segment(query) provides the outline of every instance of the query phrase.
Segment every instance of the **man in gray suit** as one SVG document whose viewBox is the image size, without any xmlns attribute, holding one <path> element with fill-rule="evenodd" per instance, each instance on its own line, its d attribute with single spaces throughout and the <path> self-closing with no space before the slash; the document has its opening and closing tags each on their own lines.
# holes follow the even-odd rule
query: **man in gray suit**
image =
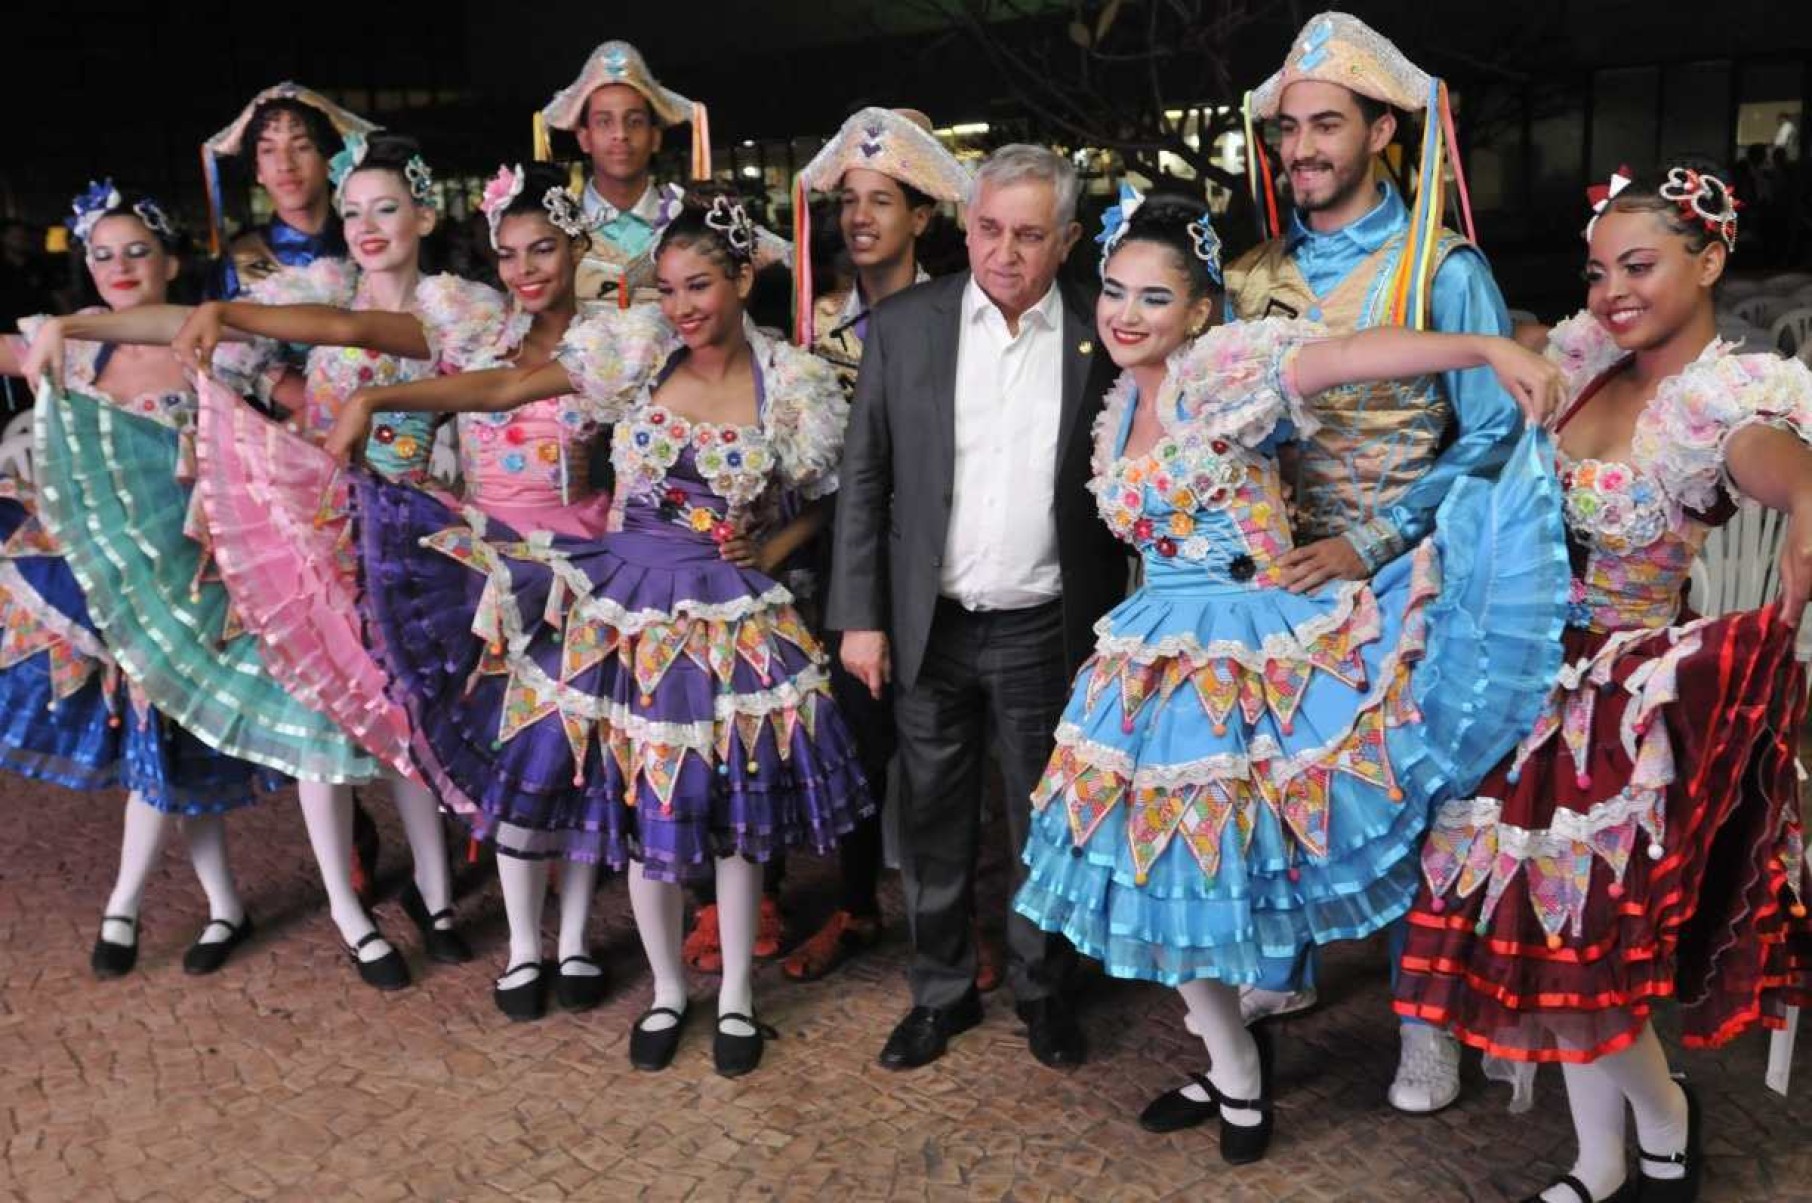
<svg viewBox="0 0 1812 1203">
<path fill-rule="evenodd" d="M 1080 182 L 1068 161 L 1043 147 L 1001 147 L 978 171 L 968 220 L 970 271 L 921 284 L 889 298 L 872 311 L 845 444 L 826 625 L 843 632 L 842 663 L 876 694 L 893 680 L 904 784 L 901 828 L 904 890 L 914 948 L 909 977 L 914 1006 L 888 1039 L 879 1059 L 887 1068 L 913 1068 L 941 1057 L 949 1038 L 981 1020 L 970 926 L 985 763 L 990 746 L 999 759 L 1014 850 L 1026 838 L 1030 796 L 1047 760 L 1073 671 L 1092 648 L 1092 625 L 1125 591 L 1127 561 L 1097 516 L 1089 489 L 1091 429 L 1114 373 L 1109 357 L 1096 349 L 1092 305 L 1056 286 L 1057 271 L 1081 231 L 1074 218 Z M 1009 980 L 1035 1056 L 1049 1066 L 1074 1066 L 1086 1055 L 1082 1033 L 1064 993 L 1075 953 L 1014 913 L 1008 920 Z"/>
</svg>

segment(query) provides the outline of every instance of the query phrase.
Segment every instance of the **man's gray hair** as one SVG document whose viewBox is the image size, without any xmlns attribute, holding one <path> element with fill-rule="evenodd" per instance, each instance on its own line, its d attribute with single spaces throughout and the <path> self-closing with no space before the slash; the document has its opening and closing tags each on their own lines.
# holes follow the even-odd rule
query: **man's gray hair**
<svg viewBox="0 0 1812 1203">
<path fill-rule="evenodd" d="M 1026 181 L 1035 181 L 1051 185 L 1056 195 L 1056 224 L 1060 229 L 1074 221 L 1082 184 L 1076 169 L 1067 158 L 1046 147 L 1028 144 L 1007 144 L 991 153 L 975 173 L 974 194 L 978 199 L 983 186 L 1001 187 Z"/>
</svg>

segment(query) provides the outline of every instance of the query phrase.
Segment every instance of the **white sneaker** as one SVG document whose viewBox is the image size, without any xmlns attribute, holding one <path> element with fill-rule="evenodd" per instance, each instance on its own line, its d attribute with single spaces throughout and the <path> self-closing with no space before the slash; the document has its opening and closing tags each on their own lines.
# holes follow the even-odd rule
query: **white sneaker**
<svg viewBox="0 0 1812 1203">
<path fill-rule="evenodd" d="M 1456 1038 L 1437 1028 L 1420 1024 L 1400 1025 L 1401 1049 L 1399 1065 L 1388 1095 L 1390 1104 L 1399 1111 L 1415 1114 L 1426 1114 L 1436 1112 L 1452 1104 L 1460 1093 L 1459 1071 L 1460 1045 Z"/>
<path fill-rule="evenodd" d="M 1273 991 L 1254 986 L 1241 986 L 1239 998 L 1242 1022 L 1247 1025 L 1262 1019 L 1287 1015 L 1307 1010 L 1316 1005 L 1318 998 L 1316 989 L 1311 987 L 1295 991 Z"/>
</svg>

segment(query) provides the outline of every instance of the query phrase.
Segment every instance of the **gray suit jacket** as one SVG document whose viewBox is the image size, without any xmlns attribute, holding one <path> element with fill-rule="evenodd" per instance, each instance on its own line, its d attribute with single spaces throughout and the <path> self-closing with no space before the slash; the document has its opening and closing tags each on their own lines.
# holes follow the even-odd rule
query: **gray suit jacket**
<svg viewBox="0 0 1812 1203">
<path fill-rule="evenodd" d="M 970 275 L 959 273 L 914 286 L 882 302 L 871 312 L 845 443 L 837 504 L 826 626 L 839 630 L 883 630 L 890 636 L 895 682 L 910 689 L 923 661 L 939 593 L 954 481 L 955 393 L 962 297 Z M 1124 595 L 1128 572 L 1125 551 L 1099 519 L 1089 490 L 1091 429 L 1116 372 L 1107 353 L 1096 345 L 1091 305 L 1064 291 L 1063 392 L 1053 505 L 1062 580 L 1066 659 L 1072 671 L 1092 651 L 1094 621 Z"/>
</svg>

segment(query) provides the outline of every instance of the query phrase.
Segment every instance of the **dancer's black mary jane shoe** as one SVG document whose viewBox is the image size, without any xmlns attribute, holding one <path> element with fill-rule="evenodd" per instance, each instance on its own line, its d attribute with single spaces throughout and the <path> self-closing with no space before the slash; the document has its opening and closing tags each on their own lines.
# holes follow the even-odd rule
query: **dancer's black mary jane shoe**
<svg viewBox="0 0 1812 1203">
<path fill-rule="evenodd" d="M 647 1072 L 658 1072 L 667 1068 L 671 1063 L 679 1045 L 686 1017 L 686 1009 L 677 1010 L 657 1006 L 649 1009 L 639 1016 L 632 1028 L 629 1045 L 629 1059 L 635 1069 Z M 663 1016 L 671 1017 L 673 1021 L 669 1026 L 653 1029 L 645 1026 L 650 1019 Z"/>
<path fill-rule="evenodd" d="M 253 925 L 249 916 L 245 916 L 236 924 L 223 919 L 211 919 L 203 928 L 201 936 L 205 936 L 214 926 L 227 929 L 228 935 L 224 940 L 205 942 L 199 937 L 185 953 L 182 964 L 185 973 L 194 976 L 210 975 L 221 969 L 234 951 L 253 935 Z"/>
<path fill-rule="evenodd" d="M 1525 1199 L 1521 1203 L 1546 1203 L 1541 1196 L 1558 1185 L 1571 1190 L 1579 1203 L 1637 1203 L 1641 1197 L 1635 1182 L 1627 1181 L 1609 1196 L 1602 1200 L 1596 1199 L 1585 1185 L 1570 1173 L 1556 1180 L 1540 1192 Z"/>
<path fill-rule="evenodd" d="M 1249 1164 L 1262 1159 L 1268 1148 L 1273 1129 L 1272 1084 L 1275 1053 L 1274 1042 L 1269 1025 L 1259 1024 L 1249 1029 L 1256 1043 L 1260 1065 L 1260 1092 L 1256 1099 L 1234 1099 L 1216 1091 L 1213 1095 L 1221 1116 L 1220 1149 L 1224 1161 L 1231 1165 Z M 1230 1123 L 1226 1113 L 1231 1110 L 1260 1112 L 1262 1118 L 1256 1126 L 1242 1126 Z"/>
<path fill-rule="evenodd" d="M 406 914 L 422 935 L 426 954 L 433 961 L 444 964 L 462 964 L 470 962 L 474 955 L 469 945 L 457 928 L 450 925 L 444 928 L 437 925 L 443 920 L 454 920 L 456 911 L 450 906 L 430 913 L 417 886 L 411 881 L 400 895 L 400 902 Z"/>
<path fill-rule="evenodd" d="M 509 987 L 495 986 L 493 994 L 494 1004 L 511 1021 L 524 1022 L 542 1019 L 546 1012 L 546 973 L 543 965 L 538 962 L 524 962 L 507 968 L 498 981 L 505 980 L 527 968 L 535 969 L 534 976 L 515 986 Z"/>
<path fill-rule="evenodd" d="M 1186 1087 L 1176 1088 L 1158 1096 L 1139 1115 L 1139 1125 L 1147 1131 L 1161 1134 L 1185 1130 L 1199 1126 L 1218 1114 L 1214 1088 L 1204 1074 L 1191 1074 L 1191 1083 L 1204 1091 L 1209 1096 L 1200 1102 L 1185 1094 Z"/>
<path fill-rule="evenodd" d="M 373 988 L 386 992 L 404 989 L 411 985 L 412 980 L 407 963 L 394 946 L 384 955 L 368 961 L 361 959 L 360 952 L 374 942 L 386 939 L 375 925 L 371 932 L 346 949 L 362 981 Z"/>
<path fill-rule="evenodd" d="M 1686 1146 L 1682 1152 L 1669 1155 L 1658 1155 L 1639 1148 L 1639 1165 L 1684 1165 L 1684 1175 L 1679 1178 L 1654 1178 L 1643 1172 L 1638 1179 L 1635 1198 L 1642 1203 L 1694 1203 L 1699 1197 L 1702 1172 L 1701 1144 L 1702 1140 L 1700 1103 L 1694 1090 L 1682 1075 L 1674 1075 L 1685 1097 L 1688 1111 L 1688 1128 Z"/>
<path fill-rule="evenodd" d="M 778 1039 L 777 1030 L 747 1015 L 731 1012 L 722 1014 L 718 1018 L 713 1050 L 716 1071 L 721 1077 L 734 1078 L 746 1074 L 757 1068 L 761 1060 L 766 1039 Z M 752 1034 L 744 1035 L 725 1031 L 725 1024 L 733 1022 L 745 1024 L 753 1029 Z"/>
<path fill-rule="evenodd" d="M 106 915 L 91 954 L 91 970 L 97 979 L 108 980 L 120 978 L 130 973 L 135 967 L 138 954 L 136 919 L 128 916 Z M 135 940 L 130 944 L 119 944 L 104 939 L 107 922 L 123 923 L 133 930 Z"/>
<path fill-rule="evenodd" d="M 607 978 L 598 964 L 591 956 L 581 954 L 568 957 L 560 961 L 556 978 L 556 996 L 560 1006 L 567 1011 L 585 1011 L 595 1008 L 602 1000 L 606 992 Z M 569 974 L 566 970 L 567 966 L 575 963 L 596 968 L 599 972 Z"/>
</svg>

